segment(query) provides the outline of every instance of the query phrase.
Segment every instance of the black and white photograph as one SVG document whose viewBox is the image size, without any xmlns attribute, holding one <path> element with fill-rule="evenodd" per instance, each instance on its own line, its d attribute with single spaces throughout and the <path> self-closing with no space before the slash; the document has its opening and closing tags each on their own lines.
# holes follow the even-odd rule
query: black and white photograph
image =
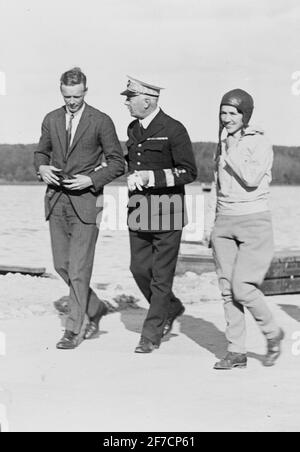
<svg viewBox="0 0 300 452">
<path fill-rule="evenodd" d="M 71 432 L 98 433 L 97 448 L 199 448 L 201 432 L 300 432 L 300 0 L 51 0 L 0 0 L 0 433 Z"/>
</svg>

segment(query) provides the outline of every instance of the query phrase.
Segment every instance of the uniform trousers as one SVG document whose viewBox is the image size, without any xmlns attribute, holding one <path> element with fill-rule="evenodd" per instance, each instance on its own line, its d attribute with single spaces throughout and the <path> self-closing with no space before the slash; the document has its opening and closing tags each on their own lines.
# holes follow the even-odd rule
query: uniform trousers
<svg viewBox="0 0 300 452">
<path fill-rule="evenodd" d="M 173 294 L 172 289 L 175 272 L 181 239 L 182 231 L 154 232 L 130 231 L 131 263 L 130 269 L 138 286 L 150 305 L 147 317 L 144 323 L 142 331 L 142 336 L 148 339 L 154 344 L 159 346 L 163 335 L 163 331 L 166 321 L 170 315 L 176 315 L 182 308 L 182 304 L 178 298 Z"/>
<path fill-rule="evenodd" d="M 66 329 L 76 334 L 80 333 L 86 313 L 90 320 L 106 308 L 104 304 L 90 287 L 90 282 L 93 268 L 95 248 L 99 232 L 98 227 L 94 224 L 86 224 L 81 221 L 77 215 L 67 194 L 63 193 L 54 207 L 50 217 L 50 231 L 54 264 L 55 269 L 68 286 L 70 290 L 69 301 L 69 314 L 66 323 Z"/>
<path fill-rule="evenodd" d="M 249 310 L 267 339 L 274 339 L 278 334 L 279 328 L 275 322 L 272 314 L 260 289 L 261 285 L 270 266 L 274 254 L 273 235 L 271 215 L 268 211 L 254 214 L 236 216 L 224 215 L 218 215 L 212 237 L 212 244 L 220 287 L 224 301 L 225 316 L 227 324 L 226 335 L 228 342 L 228 351 L 238 353 L 246 353 L 246 342 L 245 307 Z"/>
</svg>

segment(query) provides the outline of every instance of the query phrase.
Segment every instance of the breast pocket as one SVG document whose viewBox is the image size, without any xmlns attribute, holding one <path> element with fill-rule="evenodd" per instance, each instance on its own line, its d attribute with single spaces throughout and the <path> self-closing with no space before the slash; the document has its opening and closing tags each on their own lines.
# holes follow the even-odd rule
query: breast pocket
<svg viewBox="0 0 300 452">
<path fill-rule="evenodd" d="M 160 162 L 164 160 L 164 151 L 163 153 L 164 143 L 162 142 L 150 141 L 145 143 L 144 148 L 144 156 L 146 161 L 153 162 Z"/>
<path fill-rule="evenodd" d="M 88 136 L 90 137 L 84 137 L 82 140 L 82 145 L 84 148 L 91 149 L 98 148 L 99 144 L 96 137 L 92 136 Z"/>
</svg>

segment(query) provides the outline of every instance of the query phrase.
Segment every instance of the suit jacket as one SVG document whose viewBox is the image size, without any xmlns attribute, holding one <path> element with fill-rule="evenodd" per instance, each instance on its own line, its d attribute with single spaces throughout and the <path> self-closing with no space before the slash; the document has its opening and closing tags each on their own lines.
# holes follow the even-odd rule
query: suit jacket
<svg viewBox="0 0 300 452">
<path fill-rule="evenodd" d="M 96 219 L 102 208 L 97 206 L 97 197 L 103 193 L 103 187 L 124 173 L 124 162 L 123 153 L 112 121 L 109 116 L 86 104 L 70 149 L 66 152 L 67 144 L 66 121 L 66 112 L 64 107 L 49 113 L 45 118 L 42 125 L 42 133 L 37 151 L 35 153 L 34 162 L 37 172 L 41 165 L 52 165 L 63 170 L 63 172 L 71 176 L 81 174 L 90 176 L 93 182 L 93 187 L 80 191 L 66 191 L 79 218 L 85 223 L 92 224 L 96 223 Z M 46 219 L 48 220 L 55 204 L 62 193 L 62 188 L 54 186 L 48 186 L 45 199 L 45 207 Z M 101 164 L 104 155 L 108 166 L 95 172 L 95 168 Z"/>
<path fill-rule="evenodd" d="M 179 230 L 183 228 L 187 222 L 184 198 L 185 192 L 184 186 L 197 178 L 197 170 L 190 137 L 184 126 L 178 121 L 167 115 L 161 110 L 151 123 L 144 133 L 141 132 L 138 119 L 129 125 L 127 146 L 128 150 L 127 160 L 130 172 L 145 170 L 152 171 L 153 183 L 151 187 L 144 188 L 142 193 L 138 191 L 130 192 L 128 227 L 133 230 L 155 231 Z"/>
</svg>

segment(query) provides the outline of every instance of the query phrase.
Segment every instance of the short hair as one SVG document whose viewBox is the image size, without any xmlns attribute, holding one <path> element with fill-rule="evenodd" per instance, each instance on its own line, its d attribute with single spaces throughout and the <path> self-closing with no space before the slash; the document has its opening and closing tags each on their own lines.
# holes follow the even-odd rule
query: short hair
<svg viewBox="0 0 300 452">
<path fill-rule="evenodd" d="M 70 70 L 62 74 L 61 79 L 60 77 L 61 86 L 63 85 L 68 86 L 72 86 L 77 85 L 83 83 L 85 90 L 87 86 L 87 78 L 86 76 L 79 67 L 75 67 Z"/>
<path fill-rule="evenodd" d="M 151 107 L 156 108 L 158 104 L 159 100 L 159 97 L 155 97 L 146 95 L 144 95 L 144 98 L 147 99 L 150 103 Z"/>
</svg>

